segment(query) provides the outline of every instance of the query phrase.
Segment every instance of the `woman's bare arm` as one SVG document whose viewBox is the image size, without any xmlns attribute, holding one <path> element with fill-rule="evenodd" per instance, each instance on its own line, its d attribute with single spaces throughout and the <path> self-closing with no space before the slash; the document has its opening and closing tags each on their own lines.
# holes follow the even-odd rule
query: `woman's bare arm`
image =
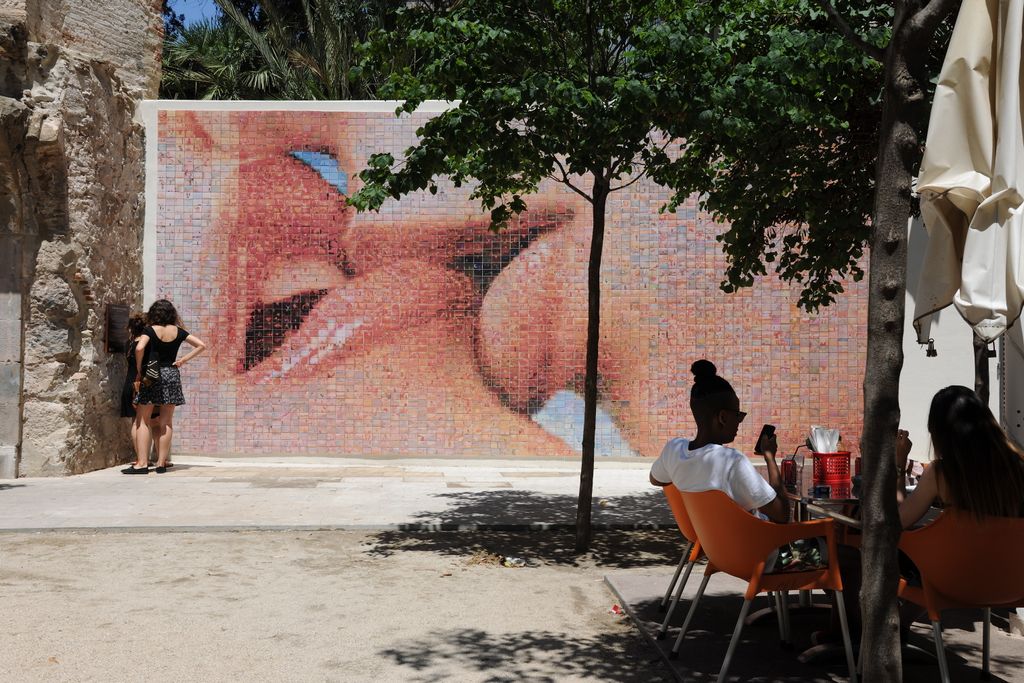
<svg viewBox="0 0 1024 683">
<path fill-rule="evenodd" d="M 137 341 L 135 349 L 135 359 L 137 374 L 136 382 L 140 382 L 141 380 L 143 370 L 142 366 L 146 348 L 150 340 L 149 336 L 144 334 Z"/>
<path fill-rule="evenodd" d="M 899 511 L 902 528 L 910 528 L 924 516 L 938 495 L 938 485 L 936 468 L 933 464 L 926 467 L 914 491 L 899 504 Z"/>
<path fill-rule="evenodd" d="M 207 349 L 206 344 L 196 336 L 189 334 L 184 341 L 194 347 L 192 351 L 182 358 L 175 361 L 174 365 L 179 368 L 187 362 Z"/>
</svg>

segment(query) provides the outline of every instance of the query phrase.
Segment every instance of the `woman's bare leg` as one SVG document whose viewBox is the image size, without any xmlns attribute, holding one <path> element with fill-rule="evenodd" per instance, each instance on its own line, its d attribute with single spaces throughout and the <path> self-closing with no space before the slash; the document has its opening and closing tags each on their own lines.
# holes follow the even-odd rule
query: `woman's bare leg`
<svg viewBox="0 0 1024 683">
<path fill-rule="evenodd" d="M 136 417 L 132 417 L 130 421 L 130 442 L 132 446 L 133 453 L 135 453 L 137 458 L 137 434 L 138 428 L 136 420 Z"/>
<path fill-rule="evenodd" d="M 161 430 L 157 443 L 157 467 L 165 467 L 169 458 L 171 445 L 172 433 L 172 422 L 175 405 L 162 405 L 158 421 Z"/>
<path fill-rule="evenodd" d="M 151 416 L 149 423 L 152 436 L 153 448 L 149 451 L 147 451 L 147 460 L 155 461 L 158 460 L 157 446 L 162 430 L 159 420 L 159 414 Z M 154 413 L 156 410 L 154 407 Z"/>
<path fill-rule="evenodd" d="M 152 430 L 150 425 L 152 412 L 154 407 L 153 405 L 140 404 L 136 406 L 136 414 L 134 422 L 136 461 L 134 467 L 140 469 L 148 467 L 148 456 L 153 440 Z"/>
</svg>

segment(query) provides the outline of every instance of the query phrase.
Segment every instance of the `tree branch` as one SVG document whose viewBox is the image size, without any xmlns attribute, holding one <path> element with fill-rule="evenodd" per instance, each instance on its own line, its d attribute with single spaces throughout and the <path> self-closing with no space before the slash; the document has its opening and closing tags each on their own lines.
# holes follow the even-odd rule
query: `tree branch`
<svg viewBox="0 0 1024 683">
<path fill-rule="evenodd" d="M 847 40 L 866 54 L 879 62 L 884 62 L 885 56 L 885 50 L 867 42 L 855 32 L 836 9 L 830 0 L 816 0 L 817 4 L 827 13 L 832 23 Z"/>
<path fill-rule="evenodd" d="M 952 11 L 960 5 L 960 0 L 931 0 L 923 8 L 913 15 L 910 21 L 913 27 L 915 34 L 920 31 L 929 36 L 937 29 L 939 24 L 947 18 Z"/>
<path fill-rule="evenodd" d="M 609 187 L 609 192 L 613 192 L 628 188 L 646 176 L 648 172 L 647 167 L 644 170 L 629 181 L 621 185 Z"/>
<path fill-rule="evenodd" d="M 626 183 L 618 186 L 610 187 L 608 192 L 613 192 L 627 188 L 648 175 L 650 169 L 649 166 L 644 166 L 643 171 Z M 658 152 L 663 152 L 674 139 L 668 136 L 663 143 L 658 148 Z M 647 141 L 651 144 L 656 144 L 649 137 Z M 613 168 L 612 171 L 617 170 Z"/>
<path fill-rule="evenodd" d="M 580 189 L 570 181 L 567 173 L 561 162 L 556 158 L 554 162 L 561 174 L 561 179 L 553 175 L 549 175 L 550 178 L 565 185 L 573 191 L 589 202 L 593 201 L 591 196 L 584 191 Z"/>
</svg>

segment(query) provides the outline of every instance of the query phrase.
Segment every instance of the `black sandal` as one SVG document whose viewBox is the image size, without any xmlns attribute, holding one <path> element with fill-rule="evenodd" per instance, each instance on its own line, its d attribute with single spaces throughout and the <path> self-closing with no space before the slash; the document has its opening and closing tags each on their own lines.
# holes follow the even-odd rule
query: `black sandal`
<svg viewBox="0 0 1024 683">
<path fill-rule="evenodd" d="M 134 465 L 127 468 L 121 470 L 121 473 L 129 475 L 136 474 L 148 474 L 150 468 L 135 468 Z"/>
<path fill-rule="evenodd" d="M 166 472 L 167 466 L 157 466 L 154 471 L 158 474 L 161 474 Z"/>
</svg>

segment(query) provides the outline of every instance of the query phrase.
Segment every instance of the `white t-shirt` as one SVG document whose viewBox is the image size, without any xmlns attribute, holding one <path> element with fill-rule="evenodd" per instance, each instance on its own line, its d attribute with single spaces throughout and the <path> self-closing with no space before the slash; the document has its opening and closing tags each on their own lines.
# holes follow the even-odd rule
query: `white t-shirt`
<svg viewBox="0 0 1024 683">
<path fill-rule="evenodd" d="M 675 437 L 666 444 L 660 456 L 651 467 L 651 476 L 654 480 L 665 483 L 671 482 L 682 492 L 698 492 L 710 490 L 721 490 L 745 509 L 763 518 L 758 510 L 776 497 L 776 492 L 758 472 L 746 456 L 735 449 L 717 444 L 710 444 L 694 450 L 689 450 L 689 439 Z"/>
</svg>

